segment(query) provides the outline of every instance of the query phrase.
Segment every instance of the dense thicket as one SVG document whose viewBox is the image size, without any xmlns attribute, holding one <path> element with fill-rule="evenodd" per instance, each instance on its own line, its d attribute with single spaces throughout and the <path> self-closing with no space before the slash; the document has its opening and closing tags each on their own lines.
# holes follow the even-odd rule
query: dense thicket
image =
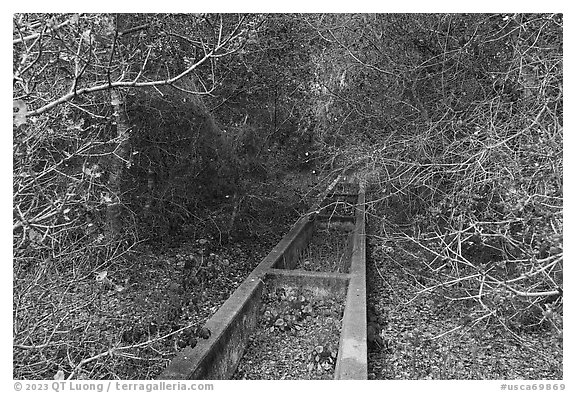
<svg viewBox="0 0 576 393">
<path fill-rule="evenodd" d="M 510 324 L 520 328 L 552 323 L 559 329 L 557 314 L 562 296 L 562 16 L 536 14 L 426 15 L 349 15 L 316 20 L 315 27 L 331 50 L 330 65 L 336 73 L 329 88 L 333 97 L 328 128 L 338 139 L 326 145 L 340 158 L 341 164 L 368 170 L 378 197 L 387 203 L 396 203 L 405 215 L 403 230 L 394 235 L 384 230 L 390 223 L 384 216 L 382 236 L 383 244 L 395 238 L 408 239 L 424 248 L 429 255 L 428 269 L 440 275 L 439 286 L 464 287 L 467 292 L 461 299 L 477 302 L 479 319 L 506 316 Z"/>
<path fill-rule="evenodd" d="M 50 261 L 65 270 L 108 262 L 142 239 L 162 240 L 201 226 L 224 240 L 229 236 L 268 230 L 261 212 L 278 212 L 278 183 L 287 171 L 347 169 L 367 177 L 376 196 L 372 213 L 379 216 L 378 203 L 397 203 L 406 216 L 404 231 L 391 235 L 385 231 L 387 219 L 382 217 L 381 244 L 403 237 L 427 249 L 430 270 L 442 273 L 444 282 L 463 286 L 488 315 L 530 310 L 534 322 L 548 321 L 558 325 L 556 304 L 562 293 L 562 15 L 521 14 L 213 15 L 184 15 L 18 14 L 14 16 L 14 146 L 14 239 L 15 275 L 22 276 L 41 261 Z"/>
<path fill-rule="evenodd" d="M 230 231 L 254 180 L 263 183 L 273 174 L 297 163 L 311 137 L 304 79 L 309 63 L 307 51 L 290 38 L 304 22 L 288 17 L 188 15 L 15 15 L 14 36 L 14 105 L 16 109 L 14 143 L 15 193 L 15 251 L 28 253 L 33 242 L 35 252 L 45 251 L 58 255 L 57 248 L 83 239 L 91 244 L 106 242 L 112 249 L 120 237 L 155 238 L 179 232 L 183 222 L 206 219 L 204 208 L 225 208 L 218 216 L 222 223 L 212 222 L 214 231 Z M 63 242 L 60 236 L 72 237 Z"/>
</svg>

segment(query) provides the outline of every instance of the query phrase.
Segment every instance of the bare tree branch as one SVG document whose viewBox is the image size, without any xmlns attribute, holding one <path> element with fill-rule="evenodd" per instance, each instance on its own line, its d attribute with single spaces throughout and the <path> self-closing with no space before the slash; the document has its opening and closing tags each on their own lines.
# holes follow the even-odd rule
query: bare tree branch
<svg viewBox="0 0 576 393">
<path fill-rule="evenodd" d="M 35 33 L 30 35 L 16 39 L 13 40 L 13 45 L 31 40 L 39 37 L 42 33 Z M 71 23 L 71 19 L 68 19 L 62 23 L 50 29 L 47 29 L 46 33 L 54 32 L 59 29 Z"/>
</svg>

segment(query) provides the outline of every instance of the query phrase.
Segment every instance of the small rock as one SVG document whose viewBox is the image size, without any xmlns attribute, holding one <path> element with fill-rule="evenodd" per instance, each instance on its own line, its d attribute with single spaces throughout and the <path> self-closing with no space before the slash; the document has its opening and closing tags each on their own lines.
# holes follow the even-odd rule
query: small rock
<svg viewBox="0 0 576 393">
<path fill-rule="evenodd" d="M 122 334 L 122 340 L 125 342 L 130 344 L 138 342 L 142 337 L 144 333 L 140 328 L 136 327 L 133 328 L 126 331 Z"/>
<path fill-rule="evenodd" d="M 201 338 L 206 339 L 210 338 L 211 334 L 210 330 L 204 327 L 197 329 L 197 335 Z"/>
<path fill-rule="evenodd" d="M 187 346 L 187 341 L 182 337 L 180 337 L 179 339 L 178 337 L 177 344 L 179 348 L 183 348 Z"/>
</svg>

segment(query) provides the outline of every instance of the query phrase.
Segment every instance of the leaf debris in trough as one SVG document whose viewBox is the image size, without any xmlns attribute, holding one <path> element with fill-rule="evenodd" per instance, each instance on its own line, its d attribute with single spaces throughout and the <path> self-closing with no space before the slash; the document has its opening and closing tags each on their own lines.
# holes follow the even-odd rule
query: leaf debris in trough
<svg viewBox="0 0 576 393">
<path fill-rule="evenodd" d="M 272 380 L 291 379 L 332 379 L 333 375 L 339 341 L 341 324 L 344 307 L 344 297 L 331 295 L 323 297 L 317 296 L 310 291 L 288 287 L 282 287 L 274 289 L 268 288 L 263 298 L 262 311 L 256 332 L 250 337 L 246 350 L 233 379 L 268 379 Z"/>
<path fill-rule="evenodd" d="M 331 228 L 329 229 L 317 229 L 314 234 L 308 246 L 303 252 L 297 262 L 296 269 L 301 269 L 309 271 L 334 272 L 347 273 L 349 265 L 348 261 L 350 257 L 349 241 L 350 231 L 338 228 Z"/>
</svg>

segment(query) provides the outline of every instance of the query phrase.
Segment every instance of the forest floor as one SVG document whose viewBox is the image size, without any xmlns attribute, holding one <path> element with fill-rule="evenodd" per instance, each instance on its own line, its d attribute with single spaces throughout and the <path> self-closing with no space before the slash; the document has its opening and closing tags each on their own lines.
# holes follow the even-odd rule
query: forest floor
<svg viewBox="0 0 576 393">
<path fill-rule="evenodd" d="M 391 206 L 383 211 L 379 209 L 378 215 L 367 215 L 367 253 L 368 317 L 373 329 L 383 338 L 381 342 L 370 342 L 368 357 L 369 379 L 492 379 L 561 380 L 563 376 L 562 335 L 552 328 L 537 330 L 515 331 L 493 319 L 488 318 L 475 322 L 480 310 L 476 302 L 456 301 L 448 299 L 468 296 L 463 290 L 454 287 L 448 292 L 440 288 L 429 291 L 421 291 L 426 287 L 432 287 L 435 283 L 425 267 L 426 256 L 422 249 L 412 242 L 400 239 L 399 232 L 393 234 L 394 226 L 400 222 L 397 206 Z M 384 227 L 381 217 L 386 217 Z"/>
<path fill-rule="evenodd" d="M 64 378 L 85 379 L 151 379 L 156 378 L 181 348 L 202 339 L 205 333 L 199 330 L 284 235 L 318 190 L 318 178 L 297 173 L 287 175 L 279 181 L 283 184 L 277 193 L 268 199 L 268 210 L 263 210 L 257 218 L 259 227 L 251 234 L 244 232 L 222 245 L 217 235 L 197 231 L 180 242 L 171 242 L 173 246 L 141 245 L 115 260 L 92 266 L 77 263 L 74 269 L 63 270 L 57 262 L 51 260 L 28 271 L 20 271 L 14 280 L 14 368 L 13 375 L 15 379 L 52 379 L 61 371 Z M 195 264 L 192 278 L 185 266 Z"/>
<path fill-rule="evenodd" d="M 158 250 L 151 247 L 143 247 L 128 257 L 75 280 L 70 280 L 66 285 L 41 283 L 37 291 L 28 295 L 19 308 L 22 314 L 34 302 L 38 315 L 47 315 L 50 309 L 61 322 L 59 327 L 52 318 L 40 318 L 39 323 L 44 322 L 41 330 L 54 332 L 50 345 L 44 349 L 35 343 L 47 342 L 47 338 L 37 338 L 33 331 L 24 342 L 34 344 L 29 347 L 15 348 L 14 357 L 15 362 L 14 377 L 18 379 L 51 379 L 61 369 L 67 379 L 73 370 L 75 379 L 153 379 L 163 370 L 177 351 L 194 339 L 199 339 L 197 331 L 239 285 L 281 237 L 272 235 L 256 239 L 243 239 L 221 247 L 216 240 L 207 237 L 189 241 L 176 248 Z M 201 254 L 203 266 L 196 275 L 195 284 L 184 289 L 184 264 Z"/>
</svg>

